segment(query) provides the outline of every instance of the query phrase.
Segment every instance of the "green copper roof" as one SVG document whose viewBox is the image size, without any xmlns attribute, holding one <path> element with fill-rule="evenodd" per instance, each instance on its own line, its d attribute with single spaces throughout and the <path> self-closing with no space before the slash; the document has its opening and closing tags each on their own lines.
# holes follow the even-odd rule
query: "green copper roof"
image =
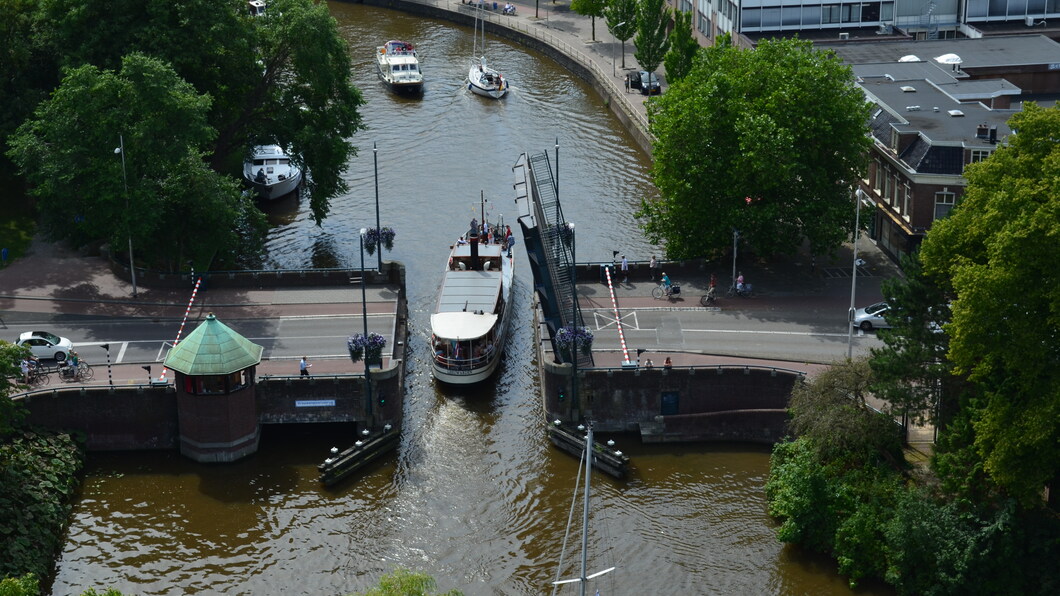
<svg viewBox="0 0 1060 596">
<path fill-rule="evenodd" d="M 170 350 L 164 362 L 165 367 L 193 376 L 225 375 L 259 364 L 264 348 L 251 342 L 221 322 L 211 313 L 202 323 L 174 348 Z"/>
</svg>

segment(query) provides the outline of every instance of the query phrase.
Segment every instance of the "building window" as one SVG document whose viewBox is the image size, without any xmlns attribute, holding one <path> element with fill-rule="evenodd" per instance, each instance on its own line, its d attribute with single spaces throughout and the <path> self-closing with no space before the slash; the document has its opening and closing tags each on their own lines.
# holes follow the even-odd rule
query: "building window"
<svg viewBox="0 0 1060 596">
<path fill-rule="evenodd" d="M 841 5 L 837 4 L 830 4 L 821 6 L 822 14 L 821 20 L 822 24 L 835 23 L 840 23 L 842 15 L 841 10 Z"/>
<path fill-rule="evenodd" d="M 894 208 L 899 209 L 900 205 L 899 199 L 900 195 L 900 177 L 897 171 L 894 175 L 893 188 L 893 194 L 891 198 L 891 204 Z"/>
<path fill-rule="evenodd" d="M 877 195 L 880 195 L 880 192 L 882 185 L 883 167 L 879 159 L 875 159 L 875 169 L 874 174 L 873 189 Z"/>
<path fill-rule="evenodd" d="M 883 173 L 884 179 L 882 198 L 886 202 L 890 203 L 891 191 L 891 177 L 888 171 Z"/>
<path fill-rule="evenodd" d="M 900 134 L 896 129 L 892 128 L 891 133 L 891 138 L 890 142 L 891 148 L 897 155 L 900 139 Z"/>
<path fill-rule="evenodd" d="M 955 204 L 955 193 L 949 192 L 946 188 L 943 191 L 935 193 L 934 219 L 936 220 L 944 218 L 948 216 L 952 210 Z"/>
<path fill-rule="evenodd" d="M 971 149 L 970 154 L 969 163 L 974 163 L 982 161 L 988 158 L 991 154 L 993 150 L 987 149 Z"/>
<path fill-rule="evenodd" d="M 682 0 L 681 5 L 681 10 L 684 12 L 690 12 L 693 8 L 691 0 Z"/>
<path fill-rule="evenodd" d="M 912 195 L 910 186 L 907 182 L 903 186 L 903 197 L 901 211 L 904 215 L 907 220 L 910 218 L 909 208 L 910 210 L 910 204 L 912 200 Z"/>
</svg>

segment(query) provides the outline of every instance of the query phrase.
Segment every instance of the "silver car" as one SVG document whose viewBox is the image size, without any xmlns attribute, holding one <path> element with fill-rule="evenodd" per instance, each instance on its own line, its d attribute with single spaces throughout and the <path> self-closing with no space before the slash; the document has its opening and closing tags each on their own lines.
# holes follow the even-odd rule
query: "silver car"
<svg viewBox="0 0 1060 596">
<path fill-rule="evenodd" d="M 31 331 L 22 333 L 16 345 L 29 347 L 33 355 L 40 359 L 53 359 L 59 362 L 64 362 L 73 348 L 72 342 L 66 338 L 60 337 L 45 331 Z"/>
<path fill-rule="evenodd" d="M 888 303 L 884 302 L 879 302 L 869 306 L 855 310 L 852 325 L 858 327 L 864 331 L 870 331 L 875 328 L 889 328 L 892 326 L 885 320 L 885 314 L 889 311 L 890 307 Z"/>
</svg>

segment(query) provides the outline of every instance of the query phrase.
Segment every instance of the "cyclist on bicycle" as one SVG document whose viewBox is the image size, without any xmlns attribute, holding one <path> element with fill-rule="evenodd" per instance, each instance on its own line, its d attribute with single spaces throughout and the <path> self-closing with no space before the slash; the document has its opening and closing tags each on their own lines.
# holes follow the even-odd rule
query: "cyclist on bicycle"
<svg viewBox="0 0 1060 596">
<path fill-rule="evenodd" d="M 670 279 L 664 271 L 661 275 L 661 283 L 667 295 L 671 294 L 672 287 L 672 283 Z"/>
</svg>

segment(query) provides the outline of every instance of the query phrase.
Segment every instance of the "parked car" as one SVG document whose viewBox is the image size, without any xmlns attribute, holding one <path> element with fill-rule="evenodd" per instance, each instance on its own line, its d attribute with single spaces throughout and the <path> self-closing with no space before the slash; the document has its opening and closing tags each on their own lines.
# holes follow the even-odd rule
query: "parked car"
<svg viewBox="0 0 1060 596">
<path fill-rule="evenodd" d="M 639 71 L 639 83 L 638 87 L 643 95 L 656 95 L 661 94 L 661 84 L 657 74 L 653 72 Z"/>
<path fill-rule="evenodd" d="M 879 302 L 869 306 L 855 310 L 854 318 L 851 324 L 865 331 L 869 331 L 875 328 L 889 328 L 892 326 L 885 320 L 885 315 L 890 309 L 889 303 L 884 302 Z"/>
<path fill-rule="evenodd" d="M 661 84 L 657 74 L 653 72 L 633 70 L 628 72 L 631 89 L 639 90 L 641 94 L 650 95 L 656 95 L 661 94 Z"/>
<path fill-rule="evenodd" d="M 73 346 L 70 340 L 45 331 L 29 331 L 21 334 L 16 345 L 29 347 L 33 355 L 40 359 L 53 359 L 58 362 L 65 361 Z"/>
</svg>

